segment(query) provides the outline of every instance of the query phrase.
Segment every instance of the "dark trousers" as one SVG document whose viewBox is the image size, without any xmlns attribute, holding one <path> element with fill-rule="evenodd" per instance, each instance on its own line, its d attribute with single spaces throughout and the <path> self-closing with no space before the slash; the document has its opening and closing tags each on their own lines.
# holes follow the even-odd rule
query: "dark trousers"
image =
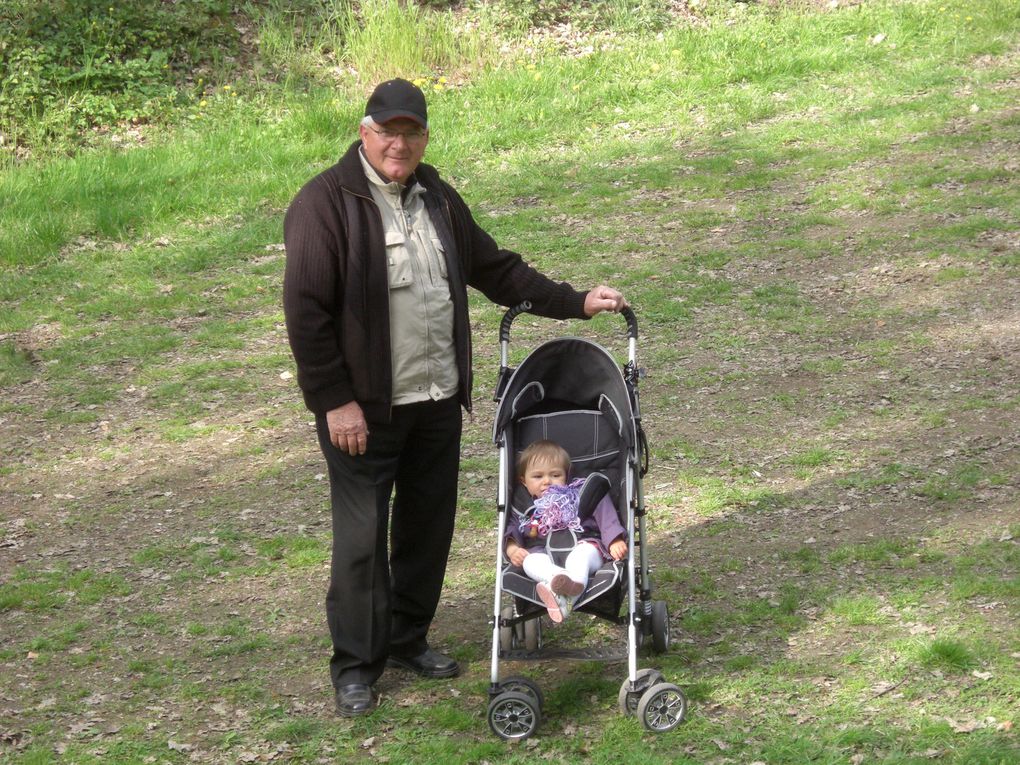
<svg viewBox="0 0 1020 765">
<path fill-rule="evenodd" d="M 326 612 L 333 645 L 330 667 L 334 688 L 351 683 L 373 683 L 382 675 L 388 655 L 416 656 L 428 647 L 426 636 L 439 602 L 454 527 L 462 418 L 457 398 L 393 407 L 391 423 L 370 423 L 366 454 L 352 457 L 331 445 L 324 415 L 317 418 L 317 432 L 330 477 L 333 540 L 330 584 L 326 599 Z"/>
</svg>

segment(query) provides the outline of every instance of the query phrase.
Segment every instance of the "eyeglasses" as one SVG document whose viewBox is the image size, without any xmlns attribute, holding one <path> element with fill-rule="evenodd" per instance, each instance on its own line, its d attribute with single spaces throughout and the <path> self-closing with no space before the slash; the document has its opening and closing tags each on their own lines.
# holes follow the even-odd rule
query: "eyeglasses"
<svg viewBox="0 0 1020 765">
<path fill-rule="evenodd" d="M 389 143 L 395 142 L 398 138 L 402 138 L 409 144 L 420 142 L 426 137 L 426 131 L 422 130 L 402 131 L 395 131 L 384 128 L 380 129 L 366 125 L 368 129 L 377 134 L 382 141 Z"/>
</svg>

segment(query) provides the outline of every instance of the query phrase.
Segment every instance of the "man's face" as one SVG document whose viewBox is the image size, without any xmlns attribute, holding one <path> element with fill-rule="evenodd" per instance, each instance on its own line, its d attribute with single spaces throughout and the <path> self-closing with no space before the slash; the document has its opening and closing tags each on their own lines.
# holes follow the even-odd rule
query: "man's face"
<svg viewBox="0 0 1020 765">
<path fill-rule="evenodd" d="M 421 161 L 428 142 L 428 132 L 413 120 L 405 118 L 396 118 L 383 124 L 370 127 L 361 125 L 359 130 L 366 156 L 370 164 L 389 179 L 405 183 Z"/>
</svg>

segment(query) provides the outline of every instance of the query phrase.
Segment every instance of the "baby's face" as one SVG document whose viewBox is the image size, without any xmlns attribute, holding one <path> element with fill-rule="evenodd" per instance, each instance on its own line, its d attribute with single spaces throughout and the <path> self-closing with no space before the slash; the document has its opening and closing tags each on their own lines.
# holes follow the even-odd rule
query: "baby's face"
<svg viewBox="0 0 1020 765">
<path fill-rule="evenodd" d="M 566 485 L 567 471 L 562 465 L 542 460 L 536 460 L 529 465 L 521 479 L 529 494 L 534 498 L 542 496 L 550 485 Z"/>
</svg>

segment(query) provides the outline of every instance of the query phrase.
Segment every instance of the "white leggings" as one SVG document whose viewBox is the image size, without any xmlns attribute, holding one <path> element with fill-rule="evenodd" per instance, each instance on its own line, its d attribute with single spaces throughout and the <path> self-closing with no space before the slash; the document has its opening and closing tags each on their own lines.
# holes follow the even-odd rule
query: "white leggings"
<svg viewBox="0 0 1020 765">
<path fill-rule="evenodd" d="M 526 574 L 533 580 L 549 582 L 555 575 L 565 573 L 574 581 L 578 582 L 587 587 L 590 575 L 598 570 L 603 562 L 601 551 L 592 543 L 582 542 L 576 545 L 566 558 L 564 567 L 558 567 L 547 553 L 530 553 L 524 559 L 522 566 Z"/>
</svg>

